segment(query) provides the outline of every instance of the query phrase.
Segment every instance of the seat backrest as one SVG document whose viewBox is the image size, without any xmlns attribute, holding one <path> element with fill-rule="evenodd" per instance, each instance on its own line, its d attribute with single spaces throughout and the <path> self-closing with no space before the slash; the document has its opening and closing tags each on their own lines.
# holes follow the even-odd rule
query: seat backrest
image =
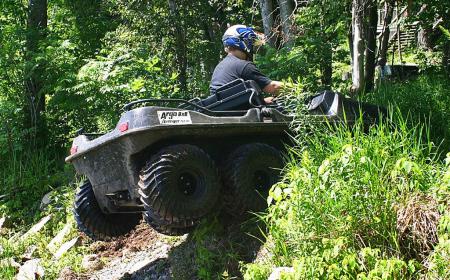
<svg viewBox="0 0 450 280">
<path fill-rule="evenodd" d="M 194 103 L 207 109 L 214 111 L 247 110 L 256 106 L 265 105 L 263 98 L 260 96 L 261 90 L 255 81 L 245 81 L 242 79 L 237 79 L 217 89 L 215 93 L 204 99 L 200 100 L 190 100 Z M 189 105 L 180 106 L 186 109 L 197 110 Z"/>
<path fill-rule="evenodd" d="M 265 104 L 263 99 L 261 98 L 260 93 L 261 91 L 258 85 L 253 81 L 245 81 L 242 79 L 237 79 L 221 87 L 216 90 L 215 95 L 217 98 L 217 102 L 215 102 L 206 106 L 208 109 L 215 110 L 247 110 L 256 106 L 260 106 Z M 212 99 L 212 95 L 206 99 L 204 101 Z"/>
<path fill-rule="evenodd" d="M 244 91 L 247 90 L 246 85 L 243 79 L 238 79 L 222 86 L 217 89 L 215 95 L 216 95 L 218 100 L 222 100 L 227 98 L 233 95 Z"/>
</svg>

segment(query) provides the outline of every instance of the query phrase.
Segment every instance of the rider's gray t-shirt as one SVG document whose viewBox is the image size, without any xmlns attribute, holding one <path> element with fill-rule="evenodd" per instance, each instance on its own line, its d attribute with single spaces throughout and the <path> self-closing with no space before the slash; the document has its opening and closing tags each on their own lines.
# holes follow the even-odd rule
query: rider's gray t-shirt
<svg viewBox="0 0 450 280">
<path fill-rule="evenodd" d="M 214 94 L 215 90 L 220 87 L 224 85 L 237 79 L 254 80 L 258 85 L 262 89 L 271 83 L 271 79 L 266 76 L 260 72 L 252 62 L 240 59 L 233 55 L 229 54 L 217 65 L 213 73 L 210 85 L 210 90 L 211 94 Z"/>
</svg>

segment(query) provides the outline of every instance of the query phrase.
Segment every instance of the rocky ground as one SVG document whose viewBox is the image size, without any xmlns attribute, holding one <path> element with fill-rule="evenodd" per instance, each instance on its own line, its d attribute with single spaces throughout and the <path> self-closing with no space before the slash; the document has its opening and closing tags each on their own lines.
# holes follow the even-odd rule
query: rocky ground
<svg viewBox="0 0 450 280">
<path fill-rule="evenodd" d="M 224 273 L 234 279 L 241 279 L 240 263 L 253 262 L 261 253 L 261 224 L 256 223 L 254 219 L 238 221 L 227 215 L 221 215 L 201 224 L 193 233 L 175 237 L 159 234 L 143 221 L 136 228 L 125 235 L 110 241 L 93 241 L 78 231 L 74 232 L 73 225 L 67 222 L 49 242 L 41 235 L 38 244 L 34 244 L 32 240 L 39 234 L 43 234 L 48 224 L 55 218 L 50 213 L 34 225 L 26 233 L 13 235 L 8 242 L 12 244 L 27 244 L 28 249 L 24 253 L 5 260 L 0 260 L 2 265 L 7 267 L 11 266 L 17 269 L 15 280 L 43 279 L 47 276 L 46 265 L 50 254 L 51 261 L 56 261 L 68 256 L 77 256 L 81 250 L 89 253 L 82 253 L 81 268 L 77 262 L 74 266 L 67 266 L 59 274 L 58 279 L 65 280 L 82 279 L 80 280 L 95 279 L 121 280 L 130 279 L 156 279 L 160 280 L 169 279 L 179 280 L 190 279 L 207 278 L 216 273 Z M 3 217 L 0 221 L 0 233 L 4 222 Z M 78 247 L 78 253 L 71 255 L 74 249 Z M 47 259 L 40 259 L 45 255 Z M 76 267 L 75 271 L 69 267 Z"/>
<path fill-rule="evenodd" d="M 179 237 L 169 237 L 156 232 L 144 223 L 141 223 L 137 228 L 128 234 L 115 240 L 107 242 L 95 242 L 90 246 L 93 251 L 92 255 L 85 256 L 82 265 L 87 270 L 86 274 L 78 275 L 68 269 L 61 272 L 59 279 L 64 280 L 85 279 L 112 280 L 141 280 L 189 279 L 195 279 L 195 270 L 193 264 L 194 250 L 188 246 L 189 242 L 186 235 Z"/>
</svg>

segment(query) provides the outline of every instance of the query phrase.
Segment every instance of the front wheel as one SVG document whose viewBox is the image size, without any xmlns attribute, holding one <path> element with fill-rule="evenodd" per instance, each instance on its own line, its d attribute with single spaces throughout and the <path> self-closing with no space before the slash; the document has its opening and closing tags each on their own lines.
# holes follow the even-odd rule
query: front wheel
<svg viewBox="0 0 450 280">
<path fill-rule="evenodd" d="M 217 208 L 217 203 L 221 187 L 218 172 L 214 162 L 207 153 L 197 146 L 185 144 L 179 144 L 166 147 L 161 150 L 150 159 L 141 171 L 139 185 L 139 192 L 145 209 L 144 218 L 157 230 L 162 229 L 163 234 L 166 228 L 171 232 L 182 232 L 194 226 L 203 217 L 210 213 Z"/>
<path fill-rule="evenodd" d="M 127 233 L 135 227 L 139 222 L 141 218 L 141 214 L 131 213 L 106 214 L 101 211 L 95 196 L 90 182 L 86 180 L 79 188 L 76 194 L 73 210 L 75 220 L 80 231 L 81 231 L 94 240 L 107 240 Z"/>
</svg>

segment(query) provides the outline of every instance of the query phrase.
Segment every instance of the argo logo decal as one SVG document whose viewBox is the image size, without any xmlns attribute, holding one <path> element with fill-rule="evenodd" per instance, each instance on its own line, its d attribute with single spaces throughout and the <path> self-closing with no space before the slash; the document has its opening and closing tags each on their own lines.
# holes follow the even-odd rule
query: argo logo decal
<svg viewBox="0 0 450 280">
<path fill-rule="evenodd" d="M 158 117 L 160 124 L 171 125 L 173 125 L 192 124 L 191 117 L 189 111 L 157 111 Z"/>
</svg>

